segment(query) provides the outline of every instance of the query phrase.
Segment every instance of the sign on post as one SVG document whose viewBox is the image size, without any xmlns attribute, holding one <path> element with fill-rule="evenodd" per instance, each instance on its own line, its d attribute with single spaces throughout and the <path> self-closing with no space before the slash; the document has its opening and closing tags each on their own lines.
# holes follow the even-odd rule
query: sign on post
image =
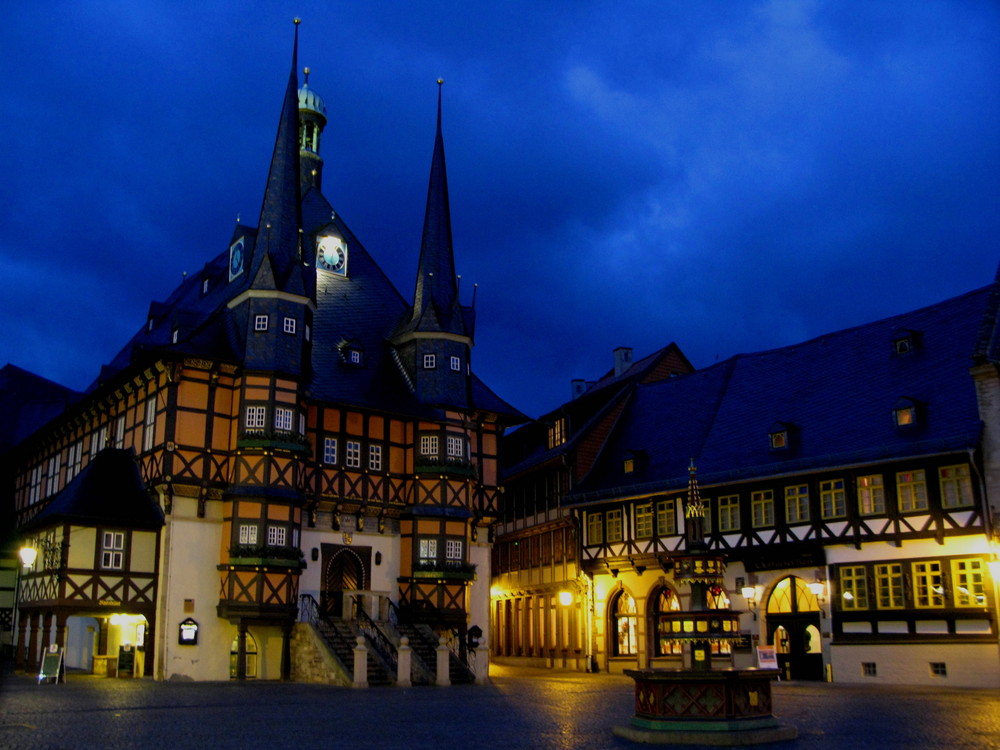
<svg viewBox="0 0 1000 750">
<path fill-rule="evenodd" d="M 758 667 L 765 669 L 778 669 L 778 662 L 774 646 L 758 646 L 757 651 Z"/>
</svg>

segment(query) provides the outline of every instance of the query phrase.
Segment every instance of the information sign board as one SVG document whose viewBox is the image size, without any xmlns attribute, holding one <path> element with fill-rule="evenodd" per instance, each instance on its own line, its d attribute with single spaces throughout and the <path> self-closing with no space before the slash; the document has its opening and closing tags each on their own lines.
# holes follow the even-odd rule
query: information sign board
<svg viewBox="0 0 1000 750">
<path fill-rule="evenodd" d="M 63 649 L 56 644 L 51 644 L 46 650 L 43 656 L 38 677 L 39 684 L 50 681 L 58 683 L 60 679 L 65 683 L 65 675 L 63 667 Z"/>
</svg>

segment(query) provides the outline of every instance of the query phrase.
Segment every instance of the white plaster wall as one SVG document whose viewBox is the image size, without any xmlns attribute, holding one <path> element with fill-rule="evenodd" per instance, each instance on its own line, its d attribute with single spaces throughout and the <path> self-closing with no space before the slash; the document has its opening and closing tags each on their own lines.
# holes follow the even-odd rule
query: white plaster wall
<svg viewBox="0 0 1000 750">
<path fill-rule="evenodd" d="M 174 496 L 172 513 L 167 515 L 161 538 L 159 597 L 155 639 L 157 660 L 153 673 L 160 679 L 229 680 L 229 658 L 232 640 L 237 630 L 230 623 L 217 617 L 220 575 L 217 569 L 220 560 L 222 517 L 222 508 L 220 503 L 207 503 L 206 518 L 197 518 L 197 501 L 193 498 Z M 179 645 L 178 640 L 179 624 L 190 616 L 199 624 L 198 645 Z M 185 599 L 194 600 L 194 612 L 184 612 Z"/>
<path fill-rule="evenodd" d="M 491 549 L 489 543 L 469 542 L 469 561 L 476 566 L 476 579 L 470 588 L 468 606 L 470 614 L 469 627 L 477 626 L 483 630 L 483 636 L 479 640 L 481 645 L 488 644 L 490 640 L 490 593 L 491 571 Z M 484 530 L 481 535 L 486 535 Z"/>
<path fill-rule="evenodd" d="M 995 644 L 887 644 L 883 645 L 834 645 L 831 649 L 833 680 L 837 682 L 871 684 L 902 684 L 959 687 L 1000 688 L 1000 648 Z M 947 677 L 931 675 L 930 662 L 945 662 L 947 669 Z M 861 673 L 863 662 L 875 662 L 877 677 L 867 677 Z"/>
</svg>

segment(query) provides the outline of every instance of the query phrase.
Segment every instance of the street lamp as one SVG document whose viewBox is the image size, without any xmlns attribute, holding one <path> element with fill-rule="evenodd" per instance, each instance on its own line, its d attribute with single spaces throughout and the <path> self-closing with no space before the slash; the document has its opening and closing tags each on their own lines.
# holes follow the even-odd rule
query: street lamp
<svg viewBox="0 0 1000 750">
<path fill-rule="evenodd" d="M 38 551 L 35 547 L 29 546 L 20 547 L 19 555 L 23 568 L 32 568 L 37 558 Z"/>
<path fill-rule="evenodd" d="M 753 620 L 757 621 L 757 610 L 756 606 L 757 590 L 755 585 L 748 585 L 741 588 L 741 592 L 746 602 L 748 608 L 753 615 Z"/>
</svg>

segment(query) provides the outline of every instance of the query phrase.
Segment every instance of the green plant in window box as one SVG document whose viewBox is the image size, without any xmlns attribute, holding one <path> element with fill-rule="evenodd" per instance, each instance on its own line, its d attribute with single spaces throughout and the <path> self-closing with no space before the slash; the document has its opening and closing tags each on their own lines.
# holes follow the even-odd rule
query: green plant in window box
<svg viewBox="0 0 1000 750">
<path fill-rule="evenodd" d="M 430 578 L 437 577 L 468 580 L 475 580 L 476 570 L 476 564 L 467 562 L 459 561 L 422 560 L 413 565 L 413 577 Z"/>
<path fill-rule="evenodd" d="M 301 550 L 295 547 L 270 545 L 244 545 L 231 545 L 229 552 L 230 564 L 239 565 L 275 565 L 305 568 L 305 563 Z"/>
</svg>

